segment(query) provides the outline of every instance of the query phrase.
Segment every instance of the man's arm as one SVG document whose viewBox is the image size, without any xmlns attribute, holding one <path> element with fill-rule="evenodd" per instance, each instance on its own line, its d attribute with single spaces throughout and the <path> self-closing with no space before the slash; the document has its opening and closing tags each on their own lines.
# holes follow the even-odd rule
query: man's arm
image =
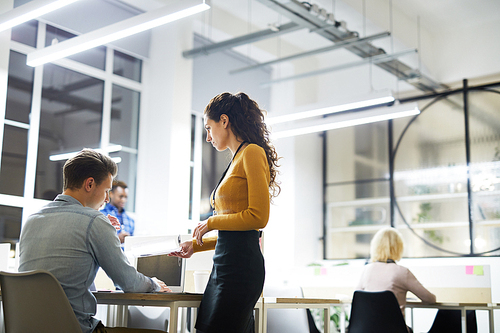
<svg viewBox="0 0 500 333">
<path fill-rule="evenodd" d="M 94 254 L 95 259 L 99 265 L 113 281 L 119 287 L 126 292 L 157 292 L 165 289 L 162 285 L 156 282 L 140 273 L 129 263 L 120 246 L 120 242 L 117 236 L 114 228 L 103 215 L 98 215 L 90 226 L 87 234 L 89 251 Z"/>
</svg>

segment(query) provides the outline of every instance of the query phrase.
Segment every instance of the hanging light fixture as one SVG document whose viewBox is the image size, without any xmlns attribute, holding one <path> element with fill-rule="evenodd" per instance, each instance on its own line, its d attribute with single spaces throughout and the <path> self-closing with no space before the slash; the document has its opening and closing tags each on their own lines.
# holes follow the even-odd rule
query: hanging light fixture
<svg viewBox="0 0 500 333">
<path fill-rule="evenodd" d="M 272 129 L 272 138 L 275 139 L 290 137 L 342 128 L 365 124 L 416 115 L 420 113 L 417 103 L 402 104 L 404 105 L 382 107 L 360 111 L 354 111 L 337 114 L 324 118 L 311 119 L 307 121 L 295 122 L 287 124 L 281 124 Z"/>
<path fill-rule="evenodd" d="M 57 154 L 53 154 L 49 156 L 49 160 L 52 161 L 56 161 L 67 160 L 77 155 L 80 151 L 72 151 L 74 152 L 61 153 Z M 95 151 L 107 154 L 114 152 L 118 152 L 124 150 L 122 146 L 120 145 L 112 145 L 102 149 L 98 148 L 99 149 L 94 149 Z M 121 157 L 120 160 L 121 162 Z"/>
<path fill-rule="evenodd" d="M 308 111 L 266 118 L 266 124 L 270 125 L 275 124 L 315 117 L 337 113 L 352 110 L 375 106 L 388 105 L 394 103 L 395 99 L 390 90 L 384 90 L 364 96 L 361 98 L 358 97 L 354 99 L 345 100 L 337 105 Z"/>
<path fill-rule="evenodd" d="M 148 30 L 195 14 L 206 10 L 211 7 L 202 0 L 183 0 L 170 5 L 159 8 L 110 25 L 47 47 L 32 52 L 27 55 L 27 65 L 34 67 L 66 57 L 104 44 Z"/>
<path fill-rule="evenodd" d="M 34 0 L 24 4 L 4 13 L 0 14 L 0 32 L 21 24 L 28 21 L 51 12 L 68 5 L 79 0 Z"/>
</svg>

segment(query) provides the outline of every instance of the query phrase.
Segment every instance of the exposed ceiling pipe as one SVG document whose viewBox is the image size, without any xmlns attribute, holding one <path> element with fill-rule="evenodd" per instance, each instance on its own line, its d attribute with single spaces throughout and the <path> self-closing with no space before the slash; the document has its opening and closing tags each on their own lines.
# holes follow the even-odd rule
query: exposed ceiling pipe
<svg viewBox="0 0 500 333">
<path fill-rule="evenodd" d="M 274 64 L 286 61 L 289 61 L 330 51 L 338 49 L 343 48 L 350 45 L 354 45 L 368 41 L 390 36 L 390 31 L 381 33 L 362 38 L 356 38 L 356 39 L 339 42 L 331 46 L 326 47 L 301 53 L 258 64 L 237 69 L 229 71 L 232 74 L 234 74 L 263 67 Z"/>
<path fill-rule="evenodd" d="M 330 67 L 308 72 L 282 78 L 262 83 L 261 86 L 265 87 L 273 84 L 293 80 L 308 77 L 319 75 L 343 69 L 355 67 L 363 65 L 370 63 L 377 64 L 381 62 L 396 61 L 396 58 L 413 53 L 417 53 L 417 49 L 408 50 L 392 54 L 381 54 L 368 58 L 362 59 L 362 60 Z"/>
<path fill-rule="evenodd" d="M 308 28 L 312 31 L 335 43 L 344 40 L 350 36 L 359 34 L 358 33 L 347 30 L 345 26 L 334 24 L 327 29 L 323 29 L 325 22 L 322 18 L 310 12 L 311 7 L 296 0 L 257 0 L 272 9 L 286 17 L 292 21 Z M 398 60 L 391 59 L 386 62 L 380 62 L 375 65 L 395 75 L 399 79 L 407 82 L 420 90 L 427 92 L 434 92 L 449 89 L 446 85 L 438 83 Z M 355 45 L 349 45 L 344 48 L 363 58 L 367 58 L 375 55 L 387 53 L 383 49 L 377 48 L 368 42 Z"/>
<path fill-rule="evenodd" d="M 249 34 L 218 43 L 213 44 L 185 51 L 182 53 L 185 58 L 193 58 L 202 55 L 208 55 L 212 53 L 218 52 L 233 48 L 238 46 L 247 44 L 270 38 L 275 37 L 280 35 L 298 30 L 303 28 L 299 24 L 292 22 L 276 27 L 274 26 L 271 28 Z"/>
</svg>

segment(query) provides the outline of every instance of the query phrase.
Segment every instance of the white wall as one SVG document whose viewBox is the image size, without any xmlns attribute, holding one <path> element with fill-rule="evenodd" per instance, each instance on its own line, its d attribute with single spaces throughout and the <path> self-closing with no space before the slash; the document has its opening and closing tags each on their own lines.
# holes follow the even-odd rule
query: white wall
<svg viewBox="0 0 500 333">
<path fill-rule="evenodd" d="M 268 68 L 235 74 L 230 74 L 229 70 L 243 67 L 248 65 L 248 60 L 243 56 L 231 51 L 215 53 L 207 56 L 200 56 L 193 59 L 193 86 L 192 107 L 194 111 L 203 112 L 210 99 L 219 94 L 225 92 L 237 93 L 238 92 L 244 92 L 257 102 L 262 109 L 269 110 L 270 102 L 270 95 L 269 88 L 264 88 L 260 87 L 260 83 L 269 79 L 271 74 Z M 195 48 L 203 46 L 203 39 L 200 37 L 196 37 L 193 47 Z"/>
<path fill-rule="evenodd" d="M 136 224 L 137 234 L 156 234 L 185 233 L 185 225 L 188 219 L 189 199 L 189 182 L 191 140 L 190 136 L 191 124 L 192 61 L 182 57 L 182 51 L 192 47 L 192 22 L 188 18 L 152 30 L 151 49 L 151 58 L 145 62 L 144 81 L 145 86 L 141 108 L 136 205 L 137 220 Z"/>
</svg>

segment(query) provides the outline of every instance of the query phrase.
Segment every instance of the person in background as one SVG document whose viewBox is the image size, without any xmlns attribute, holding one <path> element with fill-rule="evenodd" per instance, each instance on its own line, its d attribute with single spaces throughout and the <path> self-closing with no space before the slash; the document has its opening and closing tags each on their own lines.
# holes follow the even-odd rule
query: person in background
<svg viewBox="0 0 500 333">
<path fill-rule="evenodd" d="M 383 291 L 388 290 L 394 293 L 398 301 L 401 310 L 404 317 L 405 313 L 406 297 L 408 291 L 412 292 L 425 303 L 436 303 L 436 296 L 427 290 L 416 278 L 408 268 L 396 264 L 402 257 L 404 246 L 400 232 L 391 227 L 386 227 L 379 230 L 374 236 L 370 245 L 370 263 L 365 267 L 360 280 L 355 290 L 376 291 Z"/>
<path fill-rule="evenodd" d="M 249 333 L 254 331 L 253 309 L 262 292 L 265 274 L 264 261 L 259 244 L 260 230 L 266 226 L 269 218 L 271 198 L 279 194 L 280 188 L 276 181 L 278 156 L 269 139 L 269 132 L 264 121 L 264 115 L 258 104 L 243 93 L 223 93 L 211 99 L 204 111 L 204 121 L 207 134 L 206 140 L 218 151 L 229 149 L 232 153 L 232 160 L 212 194 L 210 199 L 215 214 L 199 224 L 194 230 L 193 239 L 182 243 L 180 250 L 170 254 L 188 259 L 194 252 L 215 249 L 212 271 L 199 309 L 196 325 L 197 332 L 210 333 Z M 218 236 L 202 237 L 210 230 L 218 230 Z"/>
<path fill-rule="evenodd" d="M 120 247 L 120 242 L 116 234 L 115 228 L 107 217 L 97 210 L 105 203 L 109 201 L 108 193 L 112 186 L 112 181 L 117 172 L 117 165 L 109 157 L 90 149 L 84 149 L 66 162 L 63 168 L 63 193 L 36 213 L 30 216 L 23 225 L 20 238 L 19 271 L 46 270 L 52 273 L 60 283 L 65 292 L 79 322 L 83 333 L 153 332 L 153 330 L 133 330 L 125 328 L 107 328 L 95 317 L 97 305 L 95 297 L 89 289 L 95 278 L 97 272 L 100 266 L 118 287 L 127 292 L 166 292 L 171 291 L 163 281 L 143 275 L 130 265 Z"/>
<path fill-rule="evenodd" d="M 135 221 L 129 216 L 125 210 L 125 206 L 128 199 L 128 187 L 126 183 L 118 180 L 114 180 L 113 183 L 112 188 L 109 194 L 110 202 L 105 205 L 101 212 L 106 215 L 110 215 L 115 217 L 119 220 L 120 224 L 120 228 L 117 232 L 121 243 L 125 243 L 124 242 L 125 237 L 134 235 L 135 225 Z"/>
</svg>

